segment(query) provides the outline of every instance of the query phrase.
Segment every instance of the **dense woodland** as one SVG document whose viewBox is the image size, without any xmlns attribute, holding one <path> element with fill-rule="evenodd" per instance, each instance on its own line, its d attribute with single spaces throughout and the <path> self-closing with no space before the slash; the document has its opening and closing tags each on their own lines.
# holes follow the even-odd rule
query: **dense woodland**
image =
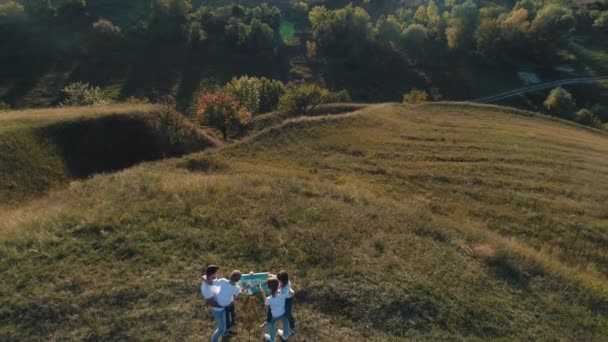
<svg viewBox="0 0 608 342">
<path fill-rule="evenodd" d="M 432 100 L 469 100 L 522 86 L 516 72 L 532 71 L 544 81 L 573 76 L 559 71 L 560 66 L 567 65 L 577 76 L 603 74 L 607 69 L 608 5 L 606 1 L 527 0 L 511 1 L 436 0 L 289 1 L 164 0 L 0 0 L 0 100 L 12 108 L 53 105 L 61 101 L 61 89 L 72 82 L 84 81 L 100 87 L 113 100 L 123 100 L 132 96 L 158 99 L 167 94 L 174 94 L 183 110 L 189 109 L 198 92 L 216 88 L 238 75 L 262 76 L 287 82 L 303 80 L 334 89 L 346 89 L 353 100 L 372 102 L 401 100 L 404 93 L 414 88 L 424 89 Z M 604 87 L 580 86 L 570 90 L 578 104 L 575 109 L 588 108 L 608 122 Z M 548 91 L 510 104 L 541 110 Z"/>
</svg>

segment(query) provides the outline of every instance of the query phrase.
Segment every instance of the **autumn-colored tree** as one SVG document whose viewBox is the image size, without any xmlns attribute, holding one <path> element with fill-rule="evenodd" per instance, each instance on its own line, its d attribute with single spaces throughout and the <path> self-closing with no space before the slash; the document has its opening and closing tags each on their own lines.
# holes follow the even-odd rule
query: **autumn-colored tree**
<svg viewBox="0 0 608 342">
<path fill-rule="evenodd" d="M 228 135 L 236 132 L 243 127 L 248 125 L 253 115 L 245 108 L 230 94 L 226 92 L 217 92 L 215 93 L 205 93 L 200 96 L 196 110 L 196 114 L 199 124 L 205 124 L 216 128 L 221 131 L 224 139 L 228 138 Z"/>
</svg>

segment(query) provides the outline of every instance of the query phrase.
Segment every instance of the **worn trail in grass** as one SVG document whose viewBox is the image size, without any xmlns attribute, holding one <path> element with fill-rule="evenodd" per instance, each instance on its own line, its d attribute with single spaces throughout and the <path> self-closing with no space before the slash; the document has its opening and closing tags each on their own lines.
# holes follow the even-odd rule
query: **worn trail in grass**
<svg viewBox="0 0 608 342">
<path fill-rule="evenodd" d="M 206 263 L 219 263 L 225 270 L 291 270 L 298 293 L 295 308 L 299 335 L 313 340 L 381 340 L 461 338 L 513 338 L 593 340 L 608 335 L 608 234 L 608 213 L 603 205 L 608 198 L 608 137 L 600 132 L 492 106 L 431 104 L 413 107 L 398 105 L 371 106 L 354 114 L 293 121 L 267 131 L 246 142 L 177 159 L 141 165 L 122 172 L 73 183 L 69 190 L 50 195 L 51 209 L 40 203 L 5 214 L 0 222 L 0 308 L 0 336 L 12 339 L 34 338 L 183 339 L 207 338 L 212 333 L 212 317 L 198 296 L 198 269 Z"/>
</svg>

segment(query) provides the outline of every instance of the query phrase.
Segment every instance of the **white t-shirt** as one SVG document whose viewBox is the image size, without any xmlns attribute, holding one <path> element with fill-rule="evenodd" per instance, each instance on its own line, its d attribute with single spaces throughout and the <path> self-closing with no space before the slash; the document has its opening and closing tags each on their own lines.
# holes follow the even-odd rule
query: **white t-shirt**
<svg viewBox="0 0 608 342">
<path fill-rule="evenodd" d="M 212 285 L 210 285 L 206 282 L 206 278 L 205 277 L 201 285 L 201 292 L 202 296 L 206 299 L 214 298 L 217 303 L 218 301 L 218 296 L 221 290 L 221 288 L 219 285 L 218 280 L 213 280 L 213 281 Z M 212 307 L 212 310 L 219 311 L 225 310 L 222 308 Z"/>
<path fill-rule="evenodd" d="M 289 294 L 289 290 L 285 291 L 281 290 L 274 296 L 269 296 L 266 298 L 265 305 L 270 307 L 271 311 L 272 317 L 276 318 L 282 316 L 285 312 L 285 300 Z"/>
<path fill-rule="evenodd" d="M 291 287 L 291 283 L 289 280 L 288 283 L 281 288 L 280 291 L 283 292 L 285 291 L 287 294 L 286 298 L 292 298 L 293 295 L 290 293 Z"/>
<path fill-rule="evenodd" d="M 223 278 L 216 281 L 220 287 L 220 291 L 217 297 L 217 303 L 222 306 L 227 306 L 231 304 L 234 300 L 235 296 L 240 295 L 241 291 L 240 287 L 233 285 L 227 279 Z"/>
</svg>

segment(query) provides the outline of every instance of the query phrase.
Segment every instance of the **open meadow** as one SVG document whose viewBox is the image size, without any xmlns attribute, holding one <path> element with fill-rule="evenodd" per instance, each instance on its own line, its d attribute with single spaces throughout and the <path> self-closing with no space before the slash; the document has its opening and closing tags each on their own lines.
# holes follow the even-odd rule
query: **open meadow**
<svg viewBox="0 0 608 342">
<path fill-rule="evenodd" d="M 213 319 L 199 294 L 200 268 L 209 263 L 219 264 L 224 275 L 236 268 L 244 272 L 289 270 L 297 294 L 294 307 L 300 341 L 329 341 L 509 339 L 598 341 L 608 336 L 608 175 L 608 133 L 555 119 L 501 107 L 451 103 L 432 103 L 412 106 L 396 104 L 359 105 L 353 112 L 278 120 L 269 114 L 253 121 L 254 132 L 237 142 L 179 158 L 144 163 L 119 172 L 73 181 L 66 188 L 0 211 L 0 340 L 206 340 L 213 330 Z M 243 334 L 233 340 L 247 340 Z"/>
</svg>

